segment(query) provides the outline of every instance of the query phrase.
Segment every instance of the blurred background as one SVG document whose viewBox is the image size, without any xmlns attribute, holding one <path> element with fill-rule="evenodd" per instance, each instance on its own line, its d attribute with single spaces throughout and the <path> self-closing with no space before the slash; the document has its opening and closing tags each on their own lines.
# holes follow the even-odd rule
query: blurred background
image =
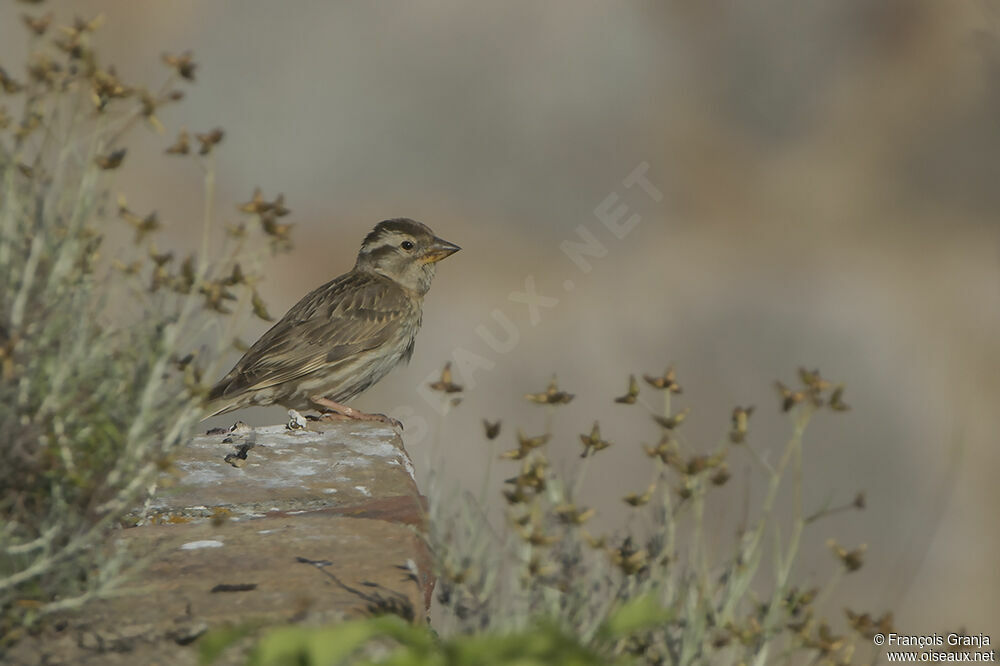
<svg viewBox="0 0 1000 666">
<path fill-rule="evenodd" d="M 849 548 L 868 543 L 865 568 L 844 578 L 830 609 L 894 610 L 900 633 L 985 632 L 1000 641 L 999 571 L 1000 342 L 1000 6 L 985 1 L 699 2 L 407 3 L 389 4 L 222 2 L 121 3 L 79 0 L 51 3 L 59 22 L 105 13 L 98 49 L 127 82 L 163 80 L 162 53 L 192 49 L 199 66 L 184 105 L 164 111 L 165 136 L 146 131 L 122 168 L 120 184 L 134 210 L 158 209 L 170 243 L 195 248 L 202 213 L 201 174 L 191 163 L 158 158 L 182 126 L 201 132 L 220 125 L 227 133 L 218 156 L 218 217 L 228 222 L 258 184 L 268 198 L 284 192 L 294 225 L 295 251 L 271 260 L 262 293 L 276 317 L 311 289 L 350 268 L 363 235 L 381 218 L 413 216 L 464 249 L 440 265 L 412 361 L 355 402 L 359 408 L 399 415 L 422 483 L 433 468 L 438 478 L 476 488 L 488 454 L 479 419 L 503 418 L 502 448 L 513 448 L 515 427 L 538 435 L 545 415 L 521 396 L 544 389 L 553 372 L 576 400 L 559 411 L 550 453 L 558 469 L 571 470 L 580 449 L 577 437 L 597 419 L 615 446 L 592 468 L 584 491 L 612 533 L 623 514 L 620 496 L 646 488 L 650 470 L 639 444 L 657 440 L 656 427 L 635 407 L 614 404 L 630 373 L 658 374 L 672 363 L 685 390 L 674 404 L 694 406 L 683 431 L 691 448 L 708 452 L 726 435 L 733 405 L 756 404 L 749 441 L 773 460 L 790 431 L 772 384 L 806 365 L 847 384 L 847 415 L 819 414 L 806 443 L 805 507 L 846 502 L 865 489 L 868 510 L 841 514 L 810 526 L 797 575 L 819 583 L 838 565 L 824 544 L 830 535 Z M 743 497 L 759 497 L 764 482 L 747 455 L 735 450 L 729 462 L 735 478 L 709 506 L 721 553 L 730 544 Z M 0 5 L 0 65 L 21 60 L 25 38 L 18 14 L 37 8 L 7 0 Z M 422 388 L 450 358 L 466 399 L 442 419 L 439 397 Z M 229 414 L 254 424 L 282 422 L 284 411 L 276 407 Z M 268 327 L 255 319 L 240 334 L 249 343 Z M 641 400 L 657 408 L 661 397 L 644 385 Z M 496 465 L 496 481 L 513 475 L 512 465 Z"/>
</svg>

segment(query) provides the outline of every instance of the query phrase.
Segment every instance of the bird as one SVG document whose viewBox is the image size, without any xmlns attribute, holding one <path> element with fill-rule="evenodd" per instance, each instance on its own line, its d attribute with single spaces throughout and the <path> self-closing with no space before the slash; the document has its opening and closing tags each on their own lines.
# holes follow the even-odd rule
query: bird
<svg viewBox="0 0 1000 666">
<path fill-rule="evenodd" d="M 327 415 L 400 424 L 382 414 L 369 414 L 343 404 L 374 385 L 398 364 L 408 362 L 413 354 L 416 335 L 422 323 L 422 303 L 434 277 L 437 263 L 462 248 L 438 237 L 426 224 L 407 218 L 395 218 L 379 222 L 364 238 L 353 269 L 308 293 L 252 345 L 231 370 L 211 388 L 206 398 L 205 419 L 245 407 L 277 405 L 300 412 L 315 408 Z"/>
</svg>

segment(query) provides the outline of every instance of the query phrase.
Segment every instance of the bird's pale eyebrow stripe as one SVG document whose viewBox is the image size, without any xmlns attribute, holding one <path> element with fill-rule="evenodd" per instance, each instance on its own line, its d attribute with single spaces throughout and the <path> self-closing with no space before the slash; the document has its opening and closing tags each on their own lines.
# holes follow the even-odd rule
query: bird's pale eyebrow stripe
<svg viewBox="0 0 1000 666">
<path fill-rule="evenodd" d="M 395 244 L 397 238 L 402 234 L 398 232 L 383 230 L 371 232 L 364 240 L 362 247 L 375 248 L 384 245 L 390 245 Z"/>
<path fill-rule="evenodd" d="M 383 229 L 375 229 L 368 234 L 364 239 L 362 245 L 362 249 L 369 247 L 379 241 L 383 241 L 387 234 Z"/>
<path fill-rule="evenodd" d="M 396 251 L 396 246 L 390 242 L 372 247 L 367 248 L 364 252 L 366 256 L 377 259 L 388 255 Z"/>
</svg>

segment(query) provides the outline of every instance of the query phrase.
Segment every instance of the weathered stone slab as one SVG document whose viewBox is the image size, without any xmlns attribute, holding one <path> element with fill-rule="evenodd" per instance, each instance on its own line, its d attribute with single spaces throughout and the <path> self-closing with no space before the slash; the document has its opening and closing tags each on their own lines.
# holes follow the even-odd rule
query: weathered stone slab
<svg viewBox="0 0 1000 666">
<path fill-rule="evenodd" d="M 283 426 L 272 426 L 224 434 L 197 436 L 174 462 L 177 484 L 159 493 L 152 505 L 154 520 L 171 516 L 208 517 L 218 508 L 230 508 L 235 517 L 259 517 L 270 511 L 288 511 L 363 504 L 375 498 L 418 497 L 412 464 L 397 433 L 389 426 L 365 422 L 312 423 L 306 429 L 288 430 Z"/>
<path fill-rule="evenodd" d="M 156 497 L 145 514 L 135 514 L 137 525 L 120 534 L 136 557 L 149 560 L 141 578 L 122 596 L 93 603 L 40 636 L 26 640 L 7 656 L 19 663 L 126 664 L 195 664 L 197 639 L 206 631 L 220 626 L 252 624 L 323 623 L 374 612 L 393 612 L 423 620 L 433 587 L 430 556 L 420 535 L 425 519 L 424 502 L 416 487 L 411 462 L 396 431 L 382 424 L 346 421 L 309 423 L 305 430 L 287 430 L 283 425 L 198 437 L 178 455 L 164 480 L 173 482 Z"/>
</svg>

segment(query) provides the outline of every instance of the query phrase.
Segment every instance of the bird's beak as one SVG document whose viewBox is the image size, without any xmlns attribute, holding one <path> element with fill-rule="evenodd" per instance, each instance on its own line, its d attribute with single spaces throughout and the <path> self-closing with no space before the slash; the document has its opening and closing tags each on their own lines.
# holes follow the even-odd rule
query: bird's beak
<svg viewBox="0 0 1000 666">
<path fill-rule="evenodd" d="M 435 237 L 433 242 L 424 256 L 424 263 L 435 263 L 453 254 L 461 249 L 459 246 L 439 238 Z"/>
</svg>

